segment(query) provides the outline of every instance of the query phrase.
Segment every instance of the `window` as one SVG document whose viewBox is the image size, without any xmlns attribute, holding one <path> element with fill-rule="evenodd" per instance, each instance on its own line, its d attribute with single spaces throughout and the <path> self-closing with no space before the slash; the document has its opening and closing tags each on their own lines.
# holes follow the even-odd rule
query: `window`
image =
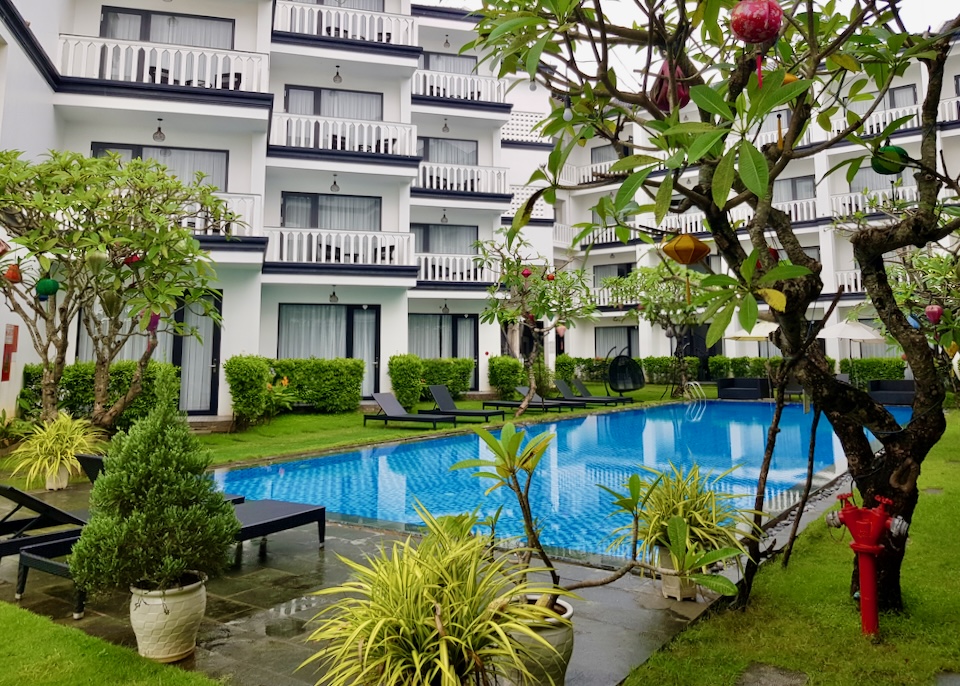
<svg viewBox="0 0 960 686">
<path fill-rule="evenodd" d="M 103 143 L 93 143 L 91 154 L 95 157 L 102 157 L 109 153 L 119 154 L 124 161 L 135 158 L 153 159 L 166 166 L 169 172 L 188 184 L 195 180 L 197 171 L 206 175 L 203 182 L 225 190 L 227 186 L 228 153 L 224 151 L 150 146 L 139 146 Z"/>
<path fill-rule="evenodd" d="M 442 224 L 412 224 L 411 231 L 415 236 L 415 249 L 417 253 L 452 254 L 468 255 L 477 253 L 476 243 L 478 239 L 478 227 L 474 226 L 446 225 Z"/>
<path fill-rule="evenodd" d="M 639 335 L 637 327 L 617 326 L 613 327 L 596 327 L 595 332 L 595 356 L 602 357 L 621 355 L 626 355 L 630 357 L 637 357 L 639 353 Z"/>
<path fill-rule="evenodd" d="M 431 138 L 417 138 L 417 154 L 422 157 L 424 161 L 445 164 L 467 165 L 474 166 L 478 165 L 478 142 L 473 140 L 466 140 Z"/>
<path fill-rule="evenodd" d="M 869 167 L 861 167 L 850 184 L 850 192 L 855 193 L 862 193 L 865 189 L 868 191 L 875 191 L 890 190 L 891 184 L 903 178 L 901 174 L 893 175 L 881 175 Z"/>
<path fill-rule="evenodd" d="M 917 99 L 916 87 L 912 85 L 890 88 L 885 99 L 889 109 L 902 108 L 917 105 Z"/>
<path fill-rule="evenodd" d="M 410 314 L 408 321 L 408 351 L 424 359 L 457 358 L 476 359 L 476 349 L 477 315 L 443 314 L 438 315 L 426 314 Z"/>
<path fill-rule="evenodd" d="M 333 118 L 373 121 L 382 121 L 383 115 L 382 94 L 343 90 L 297 86 L 287 86 L 285 96 L 287 112 L 293 114 L 316 115 Z"/>
<path fill-rule="evenodd" d="M 102 15 L 101 37 L 155 43 L 224 49 L 233 49 L 234 21 L 229 19 L 223 19 L 119 8 L 104 8 Z"/>
<path fill-rule="evenodd" d="M 418 68 L 442 72 L 462 74 L 474 74 L 477 62 L 476 57 L 470 56 L 441 53 L 432 53 L 426 52 L 421 55 Z"/>
<path fill-rule="evenodd" d="M 618 153 L 613 144 L 609 144 L 591 148 L 591 164 L 596 164 L 616 161 L 618 158 Z"/>
<path fill-rule="evenodd" d="M 358 231 L 381 231 L 381 198 L 362 196 L 328 195 L 282 192 L 281 225 L 287 228 L 317 228 L 331 230 Z"/>
<path fill-rule="evenodd" d="M 594 280 L 594 288 L 599 288 L 603 287 L 603 280 L 609 278 L 620 277 L 624 277 L 634 270 L 634 263 L 617 263 L 619 264 L 601 265 L 593 266 Z"/>
<path fill-rule="evenodd" d="M 787 202 L 815 198 L 816 196 L 816 189 L 815 176 L 807 176 L 785 179 L 778 179 L 774 182 L 773 197 L 773 202 Z"/>
</svg>

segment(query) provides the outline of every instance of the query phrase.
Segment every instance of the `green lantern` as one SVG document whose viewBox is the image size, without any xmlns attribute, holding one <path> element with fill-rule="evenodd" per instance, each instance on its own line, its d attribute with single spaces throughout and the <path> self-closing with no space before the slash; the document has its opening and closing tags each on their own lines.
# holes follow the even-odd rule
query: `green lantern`
<svg viewBox="0 0 960 686">
<path fill-rule="evenodd" d="M 42 278 L 36 282 L 36 291 L 40 299 L 44 300 L 48 297 L 56 294 L 59 289 L 59 282 L 51 278 Z"/>
<path fill-rule="evenodd" d="M 871 159 L 871 167 L 876 173 L 884 175 L 895 175 L 903 172 L 909 159 L 909 155 L 905 149 L 901 147 L 892 145 L 884 145 L 878 149 Z"/>
</svg>

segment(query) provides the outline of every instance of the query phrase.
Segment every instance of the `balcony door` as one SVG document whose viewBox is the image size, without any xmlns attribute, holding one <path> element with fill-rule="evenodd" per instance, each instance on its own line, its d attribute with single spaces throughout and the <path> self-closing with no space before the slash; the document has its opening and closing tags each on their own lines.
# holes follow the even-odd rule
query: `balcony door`
<svg viewBox="0 0 960 686">
<path fill-rule="evenodd" d="M 92 156 L 101 158 L 109 153 L 116 153 L 125 161 L 135 158 L 153 159 L 167 167 L 168 172 L 176 176 L 185 184 L 194 183 L 198 171 L 204 175 L 203 184 L 215 186 L 225 191 L 227 187 L 228 154 L 226 151 L 150 146 L 143 146 L 102 143 L 93 143 L 92 148 Z"/>
<path fill-rule="evenodd" d="M 409 352 L 425 359 L 460 358 L 469 359 L 475 362 L 471 390 L 476 390 L 478 381 L 478 316 L 474 314 L 409 314 L 408 319 L 408 348 Z"/>
</svg>

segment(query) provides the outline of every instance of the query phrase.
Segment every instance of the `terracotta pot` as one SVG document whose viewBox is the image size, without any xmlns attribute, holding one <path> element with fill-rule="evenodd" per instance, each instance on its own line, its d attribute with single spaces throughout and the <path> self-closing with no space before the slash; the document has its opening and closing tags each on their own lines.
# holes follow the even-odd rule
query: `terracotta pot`
<svg viewBox="0 0 960 686">
<path fill-rule="evenodd" d="M 205 612 L 206 596 L 204 581 L 200 580 L 185 586 L 159 591 L 147 591 L 131 587 L 130 618 L 132 627 L 136 636 L 139 654 L 158 662 L 175 662 L 190 656 L 195 652 L 197 632 Z"/>
</svg>

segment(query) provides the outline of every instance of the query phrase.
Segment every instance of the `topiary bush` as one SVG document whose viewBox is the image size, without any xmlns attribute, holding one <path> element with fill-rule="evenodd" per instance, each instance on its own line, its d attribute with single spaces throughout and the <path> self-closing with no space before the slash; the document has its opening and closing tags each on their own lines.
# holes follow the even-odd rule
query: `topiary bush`
<svg viewBox="0 0 960 686">
<path fill-rule="evenodd" d="M 736 357 L 730 359 L 731 376 L 735 378 L 740 378 L 747 377 L 750 365 L 750 358 L 746 357 Z"/>
<path fill-rule="evenodd" d="M 362 360 L 347 358 L 321 359 L 315 358 L 304 359 L 289 358 L 278 360 L 266 360 L 278 377 L 287 377 L 290 390 L 296 395 L 296 402 L 310 405 L 318 411 L 326 413 L 341 413 L 355 411 L 360 404 L 365 365 Z"/>
<path fill-rule="evenodd" d="M 496 390 L 499 398 L 508 399 L 514 397 L 516 386 L 524 383 L 523 366 L 519 360 L 508 356 L 494 356 L 489 359 L 488 376 L 489 385 Z"/>
<path fill-rule="evenodd" d="M 266 358 L 249 355 L 240 355 L 229 358 L 224 365 L 225 376 L 230 388 L 234 417 L 237 428 L 243 428 L 261 419 L 265 414 L 267 402 L 267 384 L 274 378 Z"/>
<path fill-rule="evenodd" d="M 214 576 L 227 567 L 235 537 L 240 528 L 232 506 L 218 493 L 207 469 L 211 461 L 177 407 L 178 383 L 175 374 L 165 372 L 157 381 L 157 402 L 146 418 L 138 421 L 128 433 L 118 433 L 111 442 L 103 473 L 95 482 L 91 496 L 92 514 L 69 558 L 71 574 L 79 587 L 89 591 L 112 589 L 127 590 L 131 586 L 149 590 L 161 590 L 175 587 L 188 580 L 190 571 Z"/>
<path fill-rule="evenodd" d="M 388 373 L 393 391 L 402 406 L 408 411 L 412 410 L 420 398 L 423 381 L 424 366 L 422 361 L 418 356 L 411 354 L 403 354 L 390 357 L 388 364 Z"/>
<path fill-rule="evenodd" d="M 575 358 L 577 365 L 577 373 L 580 378 L 586 381 L 602 382 L 607 380 L 609 372 L 609 360 L 602 358 Z"/>
<path fill-rule="evenodd" d="M 769 377 L 769 369 L 775 369 L 782 362 L 782 357 L 778 356 L 774 356 L 767 358 L 749 358 L 749 365 L 748 376 L 758 378 Z"/>
<path fill-rule="evenodd" d="M 851 383 L 859 388 L 866 388 L 869 380 L 900 380 L 904 378 L 906 367 L 905 361 L 897 358 L 876 358 L 848 359 L 841 359 L 840 364 L 840 371 L 845 374 L 849 374 Z"/>
<path fill-rule="evenodd" d="M 671 356 L 652 356 L 636 360 L 642 366 L 647 383 L 663 384 L 667 384 L 679 378 L 676 374 L 675 358 Z"/>
<path fill-rule="evenodd" d="M 727 378 L 731 375 L 732 363 L 731 358 L 721 355 L 708 357 L 708 371 L 712 379 Z"/>
<path fill-rule="evenodd" d="M 564 353 L 557 356 L 555 363 L 555 370 L 556 378 L 569 382 L 575 378 L 577 373 L 577 363 L 575 359 Z"/>
<path fill-rule="evenodd" d="M 442 358 L 438 359 L 422 359 L 424 384 L 421 390 L 421 399 L 428 400 L 432 398 L 428 386 L 433 385 L 446 385 L 454 399 L 461 398 L 472 385 L 474 365 L 473 360 L 465 358 Z"/>
</svg>

